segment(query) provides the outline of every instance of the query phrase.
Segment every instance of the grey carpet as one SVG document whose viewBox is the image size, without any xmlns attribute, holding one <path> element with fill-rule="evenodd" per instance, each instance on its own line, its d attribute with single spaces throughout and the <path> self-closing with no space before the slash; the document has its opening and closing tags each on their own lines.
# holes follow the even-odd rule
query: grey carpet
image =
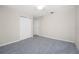
<svg viewBox="0 0 79 59">
<path fill-rule="evenodd" d="M 74 43 L 67 42 L 53 39 L 43 37 L 37 36 L 32 37 L 34 38 L 29 38 L 19 42 L 14 43 L 1 47 L 0 48 L 0 54 L 78 54 L 79 53 Z"/>
</svg>

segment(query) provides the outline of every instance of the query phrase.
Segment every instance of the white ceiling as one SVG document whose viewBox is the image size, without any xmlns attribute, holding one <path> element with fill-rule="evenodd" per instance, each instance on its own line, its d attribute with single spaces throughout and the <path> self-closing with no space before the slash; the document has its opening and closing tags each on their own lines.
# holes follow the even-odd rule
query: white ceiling
<svg viewBox="0 0 79 59">
<path fill-rule="evenodd" d="M 37 18 L 38 17 L 44 16 L 48 14 L 50 14 L 50 12 L 55 12 L 61 8 L 63 7 L 67 7 L 67 5 L 65 6 L 61 5 L 57 6 L 59 5 L 47 5 L 43 8 L 45 9 L 39 10 L 37 9 L 35 5 L 8 5 L 9 8 L 12 8 L 19 12 L 25 13 L 32 16 Z"/>
</svg>

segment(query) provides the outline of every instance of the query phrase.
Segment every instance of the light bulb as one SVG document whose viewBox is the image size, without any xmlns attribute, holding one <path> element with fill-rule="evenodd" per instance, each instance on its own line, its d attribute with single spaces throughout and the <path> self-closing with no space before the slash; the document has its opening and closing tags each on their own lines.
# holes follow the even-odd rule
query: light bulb
<svg viewBox="0 0 79 59">
<path fill-rule="evenodd" d="M 46 5 L 37 5 L 37 9 L 42 10 L 45 6 Z"/>
</svg>

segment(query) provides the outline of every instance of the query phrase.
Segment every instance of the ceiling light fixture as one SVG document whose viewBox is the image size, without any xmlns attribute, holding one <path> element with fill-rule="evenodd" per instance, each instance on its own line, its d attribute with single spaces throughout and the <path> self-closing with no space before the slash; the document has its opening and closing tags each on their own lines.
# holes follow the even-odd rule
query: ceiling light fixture
<svg viewBox="0 0 79 59">
<path fill-rule="evenodd" d="M 37 7 L 36 5 L 37 9 L 41 10 L 46 6 L 44 5 L 37 5 Z"/>
</svg>

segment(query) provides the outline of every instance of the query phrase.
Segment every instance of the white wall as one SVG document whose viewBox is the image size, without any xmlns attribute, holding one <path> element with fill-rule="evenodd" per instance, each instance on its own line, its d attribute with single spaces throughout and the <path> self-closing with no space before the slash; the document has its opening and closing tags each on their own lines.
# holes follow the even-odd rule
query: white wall
<svg viewBox="0 0 79 59">
<path fill-rule="evenodd" d="M 79 6 L 76 6 L 76 18 L 77 16 L 76 21 L 76 41 L 75 42 L 78 49 L 79 49 Z"/>
<path fill-rule="evenodd" d="M 40 30 L 39 32 L 40 28 L 40 18 L 36 18 L 38 19 L 33 19 L 33 31 L 34 29 L 33 34 L 35 35 L 39 35 Z"/>
<path fill-rule="evenodd" d="M 43 36 L 55 39 L 67 41 L 72 42 L 74 42 L 76 37 L 75 36 L 75 7 L 73 6 L 62 6 L 60 7 L 59 5 L 59 9 L 55 11 L 52 11 L 55 13 L 51 15 L 52 14 L 47 14 L 49 15 L 45 16 L 41 19 L 40 20 L 40 31 L 39 29 L 40 33 L 40 34 L 38 35 Z"/>
<path fill-rule="evenodd" d="M 38 30 L 38 21 L 37 23 L 38 20 L 37 19 L 33 19 L 33 35 L 36 35 Z"/>
<path fill-rule="evenodd" d="M 62 6 L 64 7 L 59 7 L 57 11 L 55 11 L 55 13 L 51 15 L 48 14 L 48 15 L 43 18 L 39 19 L 35 21 L 37 23 L 34 23 L 39 25 L 35 25 L 35 29 L 34 27 L 35 31 L 35 34 L 39 35 L 42 36 L 40 35 L 45 36 L 51 38 L 53 38 L 66 41 L 74 42 L 75 40 L 75 10 L 74 6 Z M 16 12 L 15 10 L 10 8 L 4 7 L 0 7 L 0 45 L 5 45 L 6 44 L 14 41 L 18 41 L 20 38 L 20 31 L 19 27 L 20 27 L 19 25 L 20 21 L 19 23 L 20 16 L 26 16 L 27 18 L 27 14 L 21 13 Z M 28 17 L 30 17 L 29 15 Z M 79 41 L 78 39 L 77 41 Z"/>
<path fill-rule="evenodd" d="M 0 5 L 0 46 L 3 45 L 16 41 L 19 41 L 20 39 L 20 16 L 26 16 L 27 18 L 27 15 L 25 14 L 19 13 L 13 9 L 3 6 L 2 8 Z"/>
</svg>

